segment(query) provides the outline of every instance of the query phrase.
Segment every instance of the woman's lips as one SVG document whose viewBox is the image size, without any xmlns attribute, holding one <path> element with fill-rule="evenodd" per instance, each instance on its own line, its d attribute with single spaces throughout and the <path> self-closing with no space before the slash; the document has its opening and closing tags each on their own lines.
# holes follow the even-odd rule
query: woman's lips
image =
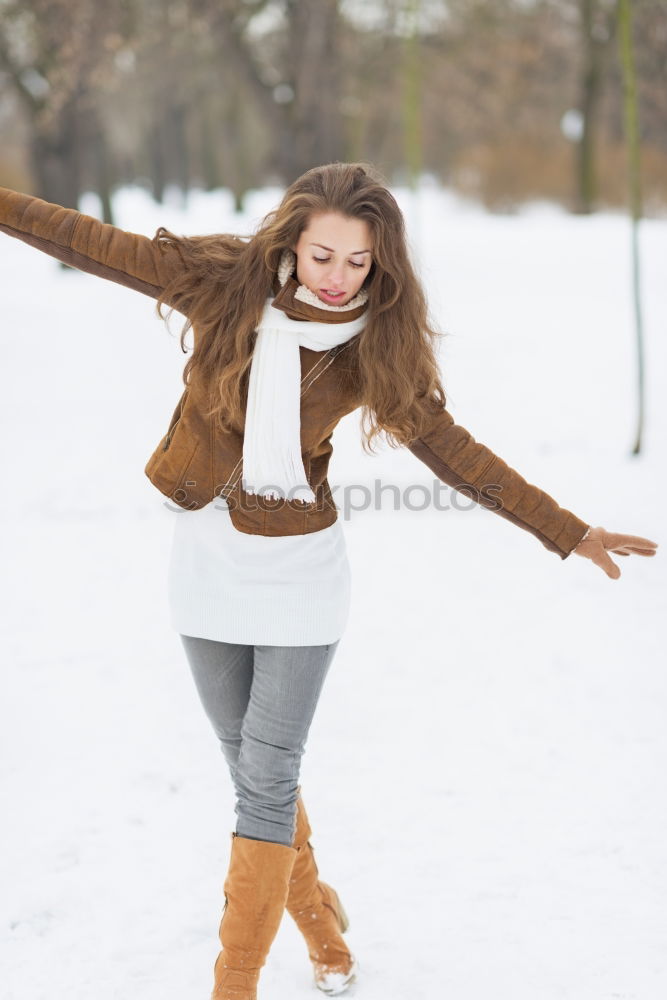
<svg viewBox="0 0 667 1000">
<path fill-rule="evenodd" d="M 345 293 L 341 292 L 333 294 L 326 290 L 320 288 L 320 294 L 326 301 L 333 302 L 339 301 L 343 298 Z"/>
</svg>

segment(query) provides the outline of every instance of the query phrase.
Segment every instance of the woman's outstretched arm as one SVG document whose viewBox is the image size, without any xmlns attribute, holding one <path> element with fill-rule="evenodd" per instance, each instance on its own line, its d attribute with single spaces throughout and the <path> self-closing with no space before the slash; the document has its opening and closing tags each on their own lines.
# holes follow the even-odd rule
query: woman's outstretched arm
<svg viewBox="0 0 667 1000">
<path fill-rule="evenodd" d="M 170 245 L 165 250 L 147 236 L 132 233 L 101 222 L 93 217 L 10 189 L 0 187 L 0 232 L 16 238 L 76 268 L 116 282 L 154 298 L 158 297 L 171 279 L 184 265 L 176 248 Z"/>
<path fill-rule="evenodd" d="M 528 482 L 487 447 L 477 442 L 465 428 L 457 424 L 447 409 L 440 409 L 426 432 L 409 445 L 409 449 L 443 482 L 537 537 L 545 547 L 565 559 L 573 552 L 591 559 L 613 579 L 619 578 L 621 572 L 606 553 L 612 551 L 620 555 L 634 554 L 655 555 L 656 543 L 638 536 L 614 534 L 589 524 L 567 509 L 560 507 L 552 497 L 538 487 Z"/>
</svg>

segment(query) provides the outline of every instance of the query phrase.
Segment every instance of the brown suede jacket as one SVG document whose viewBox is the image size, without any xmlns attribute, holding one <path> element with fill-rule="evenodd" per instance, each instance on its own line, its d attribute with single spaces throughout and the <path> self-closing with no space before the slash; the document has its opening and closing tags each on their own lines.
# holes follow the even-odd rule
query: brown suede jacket
<svg viewBox="0 0 667 1000">
<path fill-rule="evenodd" d="M 324 352 L 315 352 L 300 346 L 302 374 L 301 387 L 301 444 L 306 477 L 317 498 L 313 504 L 267 498 L 247 493 L 241 488 L 243 435 L 223 432 L 203 411 L 212 391 L 194 377 L 181 395 L 166 432 L 149 459 L 144 471 L 156 488 L 183 509 L 197 510 L 219 495 L 227 500 L 233 525 L 245 533 L 275 536 L 310 533 L 333 524 L 338 515 L 327 478 L 333 431 L 342 417 L 364 404 L 348 349 L 352 340 Z M 185 266 L 176 248 L 162 252 L 149 237 L 124 231 L 82 213 L 0 187 L 0 230 L 74 267 L 157 298 L 177 270 Z M 441 481 L 534 535 L 545 547 L 565 560 L 581 539 L 589 525 L 525 479 L 459 425 L 445 408 L 438 409 L 428 430 L 408 447 Z M 340 313 L 322 310 L 293 298 L 298 285 L 292 276 L 282 288 L 276 280 L 273 304 L 293 319 L 344 322 L 356 318 L 366 307 Z"/>
</svg>

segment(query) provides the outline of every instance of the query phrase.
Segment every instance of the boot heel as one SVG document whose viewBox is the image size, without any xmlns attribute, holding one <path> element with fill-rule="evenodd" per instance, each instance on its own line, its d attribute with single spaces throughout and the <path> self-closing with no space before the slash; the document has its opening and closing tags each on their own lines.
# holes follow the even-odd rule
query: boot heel
<svg viewBox="0 0 667 1000">
<path fill-rule="evenodd" d="M 349 920 L 337 893 L 335 894 L 336 901 L 337 915 L 341 932 L 345 932 L 349 927 Z"/>
</svg>

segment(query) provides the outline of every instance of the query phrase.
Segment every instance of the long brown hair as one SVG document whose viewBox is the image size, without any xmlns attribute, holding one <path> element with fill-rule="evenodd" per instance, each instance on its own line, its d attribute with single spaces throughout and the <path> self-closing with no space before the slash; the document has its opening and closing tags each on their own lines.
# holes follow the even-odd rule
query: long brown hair
<svg viewBox="0 0 667 1000">
<path fill-rule="evenodd" d="M 193 327 L 194 348 L 182 375 L 186 385 L 194 373 L 218 389 L 209 415 L 216 416 L 224 429 L 242 429 L 256 329 L 285 248 L 293 248 L 312 215 L 331 211 L 366 221 L 371 231 L 373 264 L 362 286 L 369 292 L 365 328 L 354 340 L 353 366 L 358 370 L 362 408 L 362 446 L 372 452 L 372 439 L 382 431 L 391 447 L 406 445 L 424 432 L 435 410 L 444 408 L 446 400 L 437 365 L 435 343 L 442 335 L 430 325 L 425 295 L 409 259 L 403 214 L 380 174 L 368 163 L 333 163 L 310 169 L 290 185 L 277 209 L 265 215 L 254 235 L 245 238 L 227 234 L 181 237 L 160 226 L 153 240 L 160 248 L 177 247 L 186 265 L 158 298 L 157 309 L 162 318 L 161 306 L 167 303 L 187 316 L 181 335 L 181 350 L 188 330 Z"/>
</svg>

